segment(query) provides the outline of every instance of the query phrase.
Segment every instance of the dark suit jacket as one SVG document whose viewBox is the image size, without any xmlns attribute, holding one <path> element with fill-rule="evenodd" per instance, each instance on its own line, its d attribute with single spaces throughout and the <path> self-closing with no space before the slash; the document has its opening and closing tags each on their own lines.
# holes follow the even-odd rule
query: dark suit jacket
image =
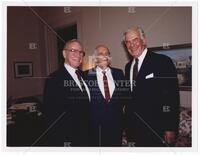
<svg viewBox="0 0 200 155">
<path fill-rule="evenodd" d="M 71 146 L 87 146 L 89 138 L 89 119 L 90 109 L 89 101 L 88 97 L 86 93 L 82 93 L 78 86 L 77 86 L 75 82 L 64 66 L 63 67 L 51 74 L 49 76 L 46 81 L 44 92 L 44 102 L 45 116 L 47 120 L 48 124 L 49 130 L 46 135 L 46 146 L 62 146 L 67 145 L 71 143 Z"/>
<path fill-rule="evenodd" d="M 94 68 L 86 72 L 92 100 L 91 99 L 92 117 L 91 115 L 92 121 L 92 140 L 91 142 L 93 146 L 120 146 L 122 141 L 123 115 L 123 106 L 125 98 L 123 98 L 124 96 L 125 91 L 121 89 L 124 85 L 120 85 L 120 81 L 118 80 L 124 80 L 125 78 L 122 70 L 110 67 L 111 71 L 114 81 L 119 83 L 119 85 L 115 83 L 115 89 L 111 98 L 110 102 L 107 102 L 104 98 L 99 88 L 97 81 L 96 68 Z"/>
<path fill-rule="evenodd" d="M 178 86 L 177 73 L 174 65 L 170 58 L 166 56 L 148 51 L 145 57 L 142 65 L 136 79 L 136 86 L 131 94 L 132 94 L 132 102 L 129 102 L 126 108 L 127 128 L 127 134 L 130 141 L 135 141 L 138 146 L 157 146 L 162 143 L 163 135 L 164 131 L 173 131 L 177 132 L 178 128 L 179 116 L 179 91 Z M 126 64 L 125 70 L 125 74 L 126 78 L 130 80 L 130 69 L 132 60 Z M 152 73 L 155 74 L 153 78 L 146 79 L 147 74 L 148 75 Z"/>
</svg>

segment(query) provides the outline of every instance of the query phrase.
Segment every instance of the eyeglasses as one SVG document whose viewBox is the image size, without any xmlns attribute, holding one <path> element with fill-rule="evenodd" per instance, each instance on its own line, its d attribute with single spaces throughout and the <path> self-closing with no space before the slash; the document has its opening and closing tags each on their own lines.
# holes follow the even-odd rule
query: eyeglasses
<svg viewBox="0 0 200 155">
<path fill-rule="evenodd" d="M 125 44 L 129 45 L 132 44 L 137 44 L 142 40 L 140 38 L 136 38 L 131 40 L 125 41 Z"/>
<path fill-rule="evenodd" d="M 81 56 L 85 56 L 85 52 L 83 51 L 82 51 L 75 49 L 63 49 L 66 50 L 72 53 L 80 54 Z"/>
</svg>

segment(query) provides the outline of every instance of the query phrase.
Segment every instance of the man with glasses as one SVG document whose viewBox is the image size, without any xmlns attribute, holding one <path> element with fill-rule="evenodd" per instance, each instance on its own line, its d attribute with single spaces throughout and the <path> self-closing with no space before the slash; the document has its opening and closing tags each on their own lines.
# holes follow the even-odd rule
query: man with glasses
<svg viewBox="0 0 200 155">
<path fill-rule="evenodd" d="M 132 100 L 126 107 L 126 132 L 128 139 L 129 143 L 134 143 L 135 146 L 143 146 L 141 147 L 150 146 L 172 146 L 175 141 L 176 135 L 178 130 L 179 114 L 179 91 L 178 86 L 177 73 L 174 65 L 172 61 L 169 57 L 152 52 L 147 49 L 147 44 L 146 37 L 142 29 L 136 26 L 129 29 L 125 32 L 124 37 L 125 44 L 128 51 L 132 58 L 130 62 L 126 64 L 125 71 L 125 76 L 127 80 L 130 80 L 131 85 L 130 89 Z"/>
<path fill-rule="evenodd" d="M 110 66 L 111 62 L 111 57 L 109 49 L 104 45 L 98 45 L 95 49 L 94 55 L 94 59 L 97 67 L 91 69 L 86 72 L 89 84 L 88 85 L 90 89 L 91 95 L 91 99 L 92 105 L 91 103 L 92 111 L 91 120 L 92 123 L 91 138 L 92 136 L 91 143 L 92 146 L 121 146 L 122 144 L 122 131 L 123 123 L 122 125 L 123 113 L 123 105 L 125 100 L 124 95 L 125 91 L 123 89 L 123 83 L 119 83 L 124 81 L 124 75 L 122 70 L 115 68 Z"/>
<path fill-rule="evenodd" d="M 62 67 L 53 73 L 49 75 L 46 81 L 44 92 L 44 101 L 45 117 L 47 118 L 48 126 L 46 137 L 46 146 L 89 146 L 89 128 L 90 124 L 89 120 L 90 110 L 90 93 L 87 85 L 85 81 L 82 72 L 78 69 L 81 64 L 85 53 L 83 50 L 82 46 L 78 40 L 73 39 L 66 43 L 62 52 L 65 61 L 63 67 Z"/>
</svg>

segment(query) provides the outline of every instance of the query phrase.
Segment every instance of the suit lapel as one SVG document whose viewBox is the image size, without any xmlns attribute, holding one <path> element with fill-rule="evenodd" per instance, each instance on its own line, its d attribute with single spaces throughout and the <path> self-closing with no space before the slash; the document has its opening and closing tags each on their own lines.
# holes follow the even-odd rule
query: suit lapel
<svg viewBox="0 0 200 155">
<path fill-rule="evenodd" d="M 119 79 L 118 74 L 111 68 L 113 67 L 110 67 L 112 76 L 114 81 L 115 87 L 115 88 L 112 95 L 111 99 L 115 97 L 114 96 L 116 95 L 118 88 L 117 90 L 118 86 L 116 84 L 117 80 Z"/>
<path fill-rule="evenodd" d="M 95 81 L 93 82 L 97 85 L 95 85 L 95 89 L 93 90 L 97 91 L 98 89 L 98 92 L 95 92 L 100 95 L 101 95 L 101 96 L 104 100 L 104 97 L 99 87 L 97 79 L 97 75 L 96 68 L 92 69 L 91 69 L 88 74 L 89 74 L 90 78 L 90 80 Z M 92 89 L 93 89 L 93 88 L 92 87 Z"/>
<path fill-rule="evenodd" d="M 125 72 L 125 76 L 126 80 L 130 80 L 130 70 L 133 59 L 132 59 L 128 62 L 127 66 L 127 70 Z"/>
<path fill-rule="evenodd" d="M 151 57 L 150 59 L 151 55 L 151 52 L 149 51 L 147 51 L 147 53 L 144 59 L 140 69 L 137 77 L 136 80 L 137 81 L 141 79 L 144 79 L 145 77 L 147 72 L 151 70 L 150 69 L 151 65 L 150 67 L 151 62 L 150 64 Z"/>
<path fill-rule="evenodd" d="M 71 80 L 74 81 L 72 82 L 76 84 L 72 86 L 75 88 L 78 88 L 80 92 L 82 92 L 78 85 L 76 83 L 72 76 L 70 74 L 64 66 L 63 65 L 62 71 L 63 69 L 63 79 L 66 80 Z"/>
</svg>

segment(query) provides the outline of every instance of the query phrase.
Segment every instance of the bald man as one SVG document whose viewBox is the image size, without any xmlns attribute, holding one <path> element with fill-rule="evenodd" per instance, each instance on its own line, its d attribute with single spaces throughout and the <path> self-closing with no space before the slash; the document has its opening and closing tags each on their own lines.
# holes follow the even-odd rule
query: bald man
<svg viewBox="0 0 200 155">
<path fill-rule="evenodd" d="M 89 86 L 91 94 L 92 110 L 92 130 L 91 132 L 92 136 L 92 140 L 91 142 L 92 146 L 122 146 L 122 132 L 123 124 L 122 126 L 123 110 L 123 105 L 124 101 L 123 94 L 126 92 L 122 89 L 124 84 L 120 85 L 120 80 L 124 80 L 124 75 L 122 70 L 116 68 L 110 67 L 111 61 L 111 57 L 109 49 L 104 45 L 98 45 L 95 49 L 94 56 L 96 67 L 91 69 L 87 71 L 87 78 L 89 82 L 88 86 Z"/>
</svg>

